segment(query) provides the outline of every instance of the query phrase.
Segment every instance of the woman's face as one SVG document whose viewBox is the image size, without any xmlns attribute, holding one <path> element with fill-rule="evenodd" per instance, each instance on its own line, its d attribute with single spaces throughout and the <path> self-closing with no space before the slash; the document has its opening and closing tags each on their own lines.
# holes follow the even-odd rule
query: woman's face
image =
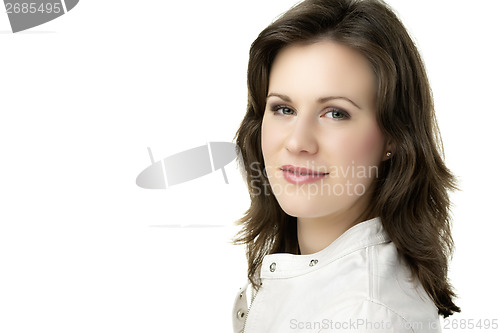
<svg viewBox="0 0 500 333">
<path fill-rule="evenodd" d="M 376 121 L 375 98 L 375 78 L 368 62 L 361 54 L 343 45 L 329 41 L 323 41 L 307 45 L 291 45 L 281 50 L 275 59 L 270 72 L 268 96 L 262 124 L 261 141 L 266 172 L 273 192 L 283 210 L 289 215 L 303 218 L 328 217 L 358 210 L 360 215 L 368 203 L 370 185 L 378 174 L 378 167 L 388 148 Z"/>
</svg>

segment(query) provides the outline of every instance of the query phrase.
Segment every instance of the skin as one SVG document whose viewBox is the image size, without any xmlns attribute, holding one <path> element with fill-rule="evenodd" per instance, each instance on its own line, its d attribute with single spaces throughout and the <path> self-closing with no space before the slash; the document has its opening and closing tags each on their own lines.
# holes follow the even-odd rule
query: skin
<svg viewBox="0 0 500 333">
<path fill-rule="evenodd" d="M 325 248 L 349 228 L 364 220 L 378 166 L 387 158 L 386 152 L 391 150 L 391 144 L 384 139 L 376 120 L 375 97 L 375 78 L 368 61 L 355 50 L 335 42 L 325 40 L 310 44 L 293 44 L 281 50 L 275 59 L 270 72 L 268 96 L 261 129 L 261 142 L 266 172 L 273 192 L 282 208 L 287 214 L 297 217 L 297 232 L 301 254 L 315 253 Z M 308 184 L 291 184 L 283 178 L 282 165 L 292 165 L 329 173 L 324 179 Z M 332 96 L 336 98 L 320 101 L 319 99 Z"/>
</svg>

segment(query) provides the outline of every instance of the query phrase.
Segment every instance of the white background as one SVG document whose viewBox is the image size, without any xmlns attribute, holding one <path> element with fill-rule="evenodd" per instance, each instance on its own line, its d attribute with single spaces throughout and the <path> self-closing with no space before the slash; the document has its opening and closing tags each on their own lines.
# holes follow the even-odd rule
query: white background
<svg viewBox="0 0 500 333">
<path fill-rule="evenodd" d="M 136 186 L 135 177 L 150 164 L 148 146 L 157 160 L 212 141 L 232 141 L 246 108 L 246 70 L 249 46 L 261 30 L 296 1 L 122 1 L 82 1 L 69 13 L 53 21 L 22 33 L 12 34 L 2 6 L 0 22 L 0 332 L 231 332 L 231 314 L 233 299 L 246 278 L 246 265 L 243 246 L 230 245 L 230 239 L 238 229 L 232 225 L 247 210 L 250 198 L 234 161 L 227 166 L 228 186 L 219 172 L 164 190 L 145 190 Z M 499 87 L 498 1 L 400 1 L 390 1 L 414 37 L 422 53 L 432 85 L 448 164 L 460 179 L 461 192 L 453 194 L 456 250 L 451 266 L 450 278 L 460 297 L 457 302 L 463 311 L 452 319 L 500 319 L 498 302 L 498 201 Z M 193 229 L 189 224 L 207 225 Z"/>
</svg>

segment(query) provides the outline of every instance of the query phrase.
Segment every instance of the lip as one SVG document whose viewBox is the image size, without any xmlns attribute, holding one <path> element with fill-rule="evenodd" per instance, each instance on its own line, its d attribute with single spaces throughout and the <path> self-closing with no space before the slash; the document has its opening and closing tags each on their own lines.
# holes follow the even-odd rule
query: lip
<svg viewBox="0 0 500 333">
<path fill-rule="evenodd" d="M 289 182 L 295 184 L 302 184 L 315 182 L 320 180 L 328 176 L 328 173 L 322 172 L 317 171 L 306 168 L 289 165 L 284 165 L 280 168 L 283 172 L 283 177 Z"/>
</svg>

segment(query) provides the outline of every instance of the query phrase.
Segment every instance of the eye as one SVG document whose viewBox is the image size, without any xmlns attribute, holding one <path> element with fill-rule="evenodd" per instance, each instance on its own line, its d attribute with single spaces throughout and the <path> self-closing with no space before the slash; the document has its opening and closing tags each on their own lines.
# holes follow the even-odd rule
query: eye
<svg viewBox="0 0 500 333">
<path fill-rule="evenodd" d="M 325 114 L 326 117 L 338 120 L 341 120 L 350 118 L 349 114 L 347 112 L 337 108 L 336 108 L 329 111 L 325 113 Z M 328 116 L 326 116 L 326 115 L 330 115 Z"/>
<path fill-rule="evenodd" d="M 281 115 L 293 115 L 295 111 L 289 107 L 285 105 L 278 105 L 274 106 L 270 109 L 274 112 L 273 113 Z"/>
</svg>

